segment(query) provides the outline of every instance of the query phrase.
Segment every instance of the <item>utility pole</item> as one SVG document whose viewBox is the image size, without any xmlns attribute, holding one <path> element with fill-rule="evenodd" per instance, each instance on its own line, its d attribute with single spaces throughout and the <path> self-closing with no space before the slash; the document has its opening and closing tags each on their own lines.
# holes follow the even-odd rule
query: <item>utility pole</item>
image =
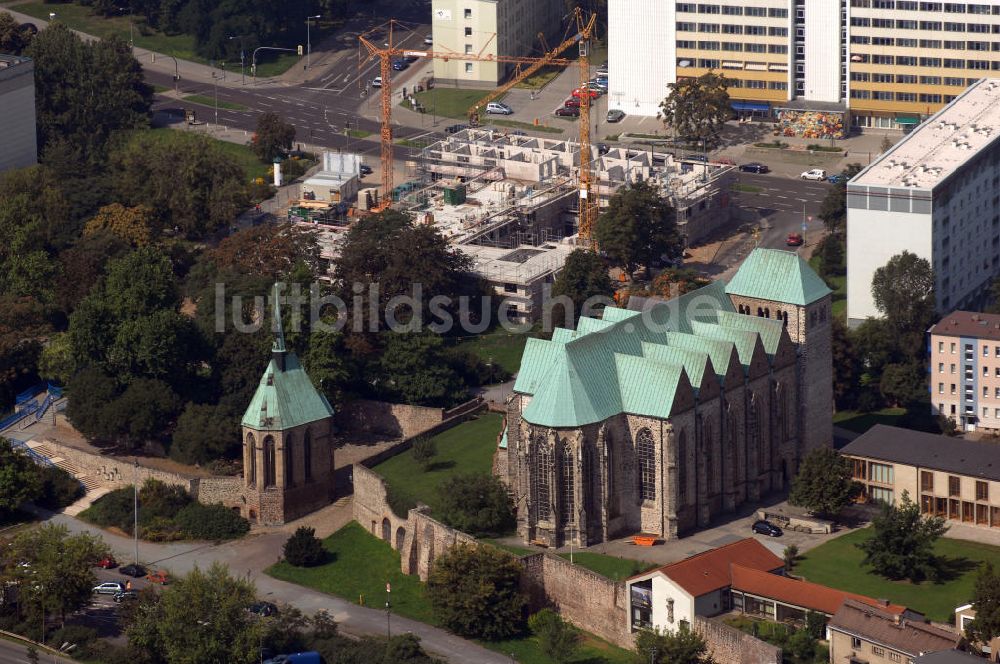
<svg viewBox="0 0 1000 664">
<path fill-rule="evenodd" d="M 386 609 L 387 627 L 387 640 L 391 638 L 390 616 L 391 614 L 391 606 L 390 599 L 391 585 L 388 581 L 386 584 L 386 601 L 385 605 Z"/>
<path fill-rule="evenodd" d="M 217 82 L 218 78 L 217 73 L 213 71 L 212 73 L 214 94 L 214 116 L 215 124 L 217 127 L 219 122 L 218 115 L 218 105 Z"/>
<path fill-rule="evenodd" d="M 227 40 L 239 39 L 240 44 L 241 80 L 241 85 L 245 85 L 245 56 L 244 39 L 245 35 L 240 35 L 238 36 L 229 36 Z"/>
<path fill-rule="evenodd" d="M 134 496 L 134 516 L 133 525 L 134 547 L 134 562 L 137 566 L 139 563 L 138 526 L 138 469 L 137 460 L 135 457 L 133 462 L 134 474 L 133 480 Z"/>
<path fill-rule="evenodd" d="M 306 18 L 307 30 L 307 61 L 306 68 L 307 70 L 311 68 L 311 39 L 310 32 L 311 20 L 320 18 L 322 15 L 316 15 L 314 16 L 310 16 Z"/>
</svg>

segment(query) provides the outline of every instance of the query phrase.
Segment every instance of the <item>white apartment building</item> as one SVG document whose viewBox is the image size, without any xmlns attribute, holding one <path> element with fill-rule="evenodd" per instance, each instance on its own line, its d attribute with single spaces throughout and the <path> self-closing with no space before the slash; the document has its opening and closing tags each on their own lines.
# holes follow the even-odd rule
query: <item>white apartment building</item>
<svg viewBox="0 0 1000 664">
<path fill-rule="evenodd" d="M 10 169 L 31 166 L 37 162 L 36 125 L 34 79 L 34 64 L 30 58 L 0 54 L 0 107 L 3 111 L 3 128 L 0 132 L 0 172 Z"/>
<path fill-rule="evenodd" d="M 655 0 L 609 0 L 609 106 L 637 115 L 654 116 L 670 82 L 716 70 L 731 80 L 730 95 L 737 113 L 777 116 L 780 124 L 798 132 L 811 131 L 818 137 L 826 133 L 822 125 L 836 120 L 823 114 L 848 109 L 854 126 L 908 130 L 944 106 L 981 77 L 1000 70 L 1000 0 L 973 3 L 906 0 L 715 0 L 711 2 L 659 2 Z M 782 122 L 781 108 L 807 113 L 803 118 L 792 112 L 787 122 Z"/>
<path fill-rule="evenodd" d="M 549 37 L 561 36 L 566 7 L 563 0 L 432 0 L 432 34 L 434 52 L 483 56 L 540 56 L 543 50 L 537 34 L 542 33 Z M 436 84 L 484 88 L 494 88 L 513 71 L 513 65 L 491 62 L 435 58 L 433 64 Z"/>
<path fill-rule="evenodd" d="M 984 79 L 977 82 L 852 179 L 847 186 L 847 313 L 849 325 L 858 325 L 868 317 L 879 316 L 870 291 L 874 271 L 905 250 L 927 259 L 934 269 L 936 308 L 941 313 L 962 307 L 983 290 L 1000 271 L 1000 79 Z"/>
</svg>

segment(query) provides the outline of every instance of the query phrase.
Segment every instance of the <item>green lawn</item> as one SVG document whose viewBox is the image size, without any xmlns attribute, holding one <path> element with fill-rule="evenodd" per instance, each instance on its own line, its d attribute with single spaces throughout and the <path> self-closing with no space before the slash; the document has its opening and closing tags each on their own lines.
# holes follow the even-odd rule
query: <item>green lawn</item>
<svg viewBox="0 0 1000 664">
<path fill-rule="evenodd" d="M 733 185 L 733 190 L 738 192 L 753 193 L 758 193 L 764 190 L 759 186 L 738 183 Z"/>
<path fill-rule="evenodd" d="M 479 473 L 490 474 L 492 467 L 492 457 L 496 448 L 497 437 L 501 431 L 502 415 L 495 413 L 483 413 L 475 419 L 470 420 L 434 436 L 437 454 L 429 470 L 425 472 L 415 463 L 409 451 L 397 455 L 376 466 L 373 470 L 384 478 L 400 501 L 412 504 L 416 501 L 424 502 L 433 510 L 440 504 L 437 489 L 445 480 L 457 474 Z"/>
<path fill-rule="evenodd" d="M 488 94 L 489 90 L 462 89 L 435 87 L 430 90 L 419 92 L 414 95 L 418 102 L 430 113 L 440 116 L 464 120 L 468 120 L 468 112 L 471 107 Z"/>
<path fill-rule="evenodd" d="M 809 581 L 876 598 L 885 598 L 923 613 L 930 620 L 953 623 L 955 608 L 970 601 L 977 565 L 984 560 L 1000 560 L 1000 547 L 948 538 L 941 538 L 935 546 L 936 554 L 944 557 L 955 571 L 953 580 L 938 584 L 927 582 L 920 584 L 887 580 L 870 572 L 870 568 L 862 567 L 863 552 L 854 545 L 872 536 L 870 528 L 849 533 L 807 552 L 796 565 L 795 572 Z"/>
<path fill-rule="evenodd" d="M 213 96 L 193 94 L 185 96 L 181 99 L 191 103 L 204 105 L 214 108 L 217 104 L 218 108 L 232 110 L 242 111 L 247 110 L 246 106 L 236 103 L 219 100 L 218 103 Z"/>
<path fill-rule="evenodd" d="M 563 129 L 558 127 L 554 127 L 513 120 L 497 119 L 492 116 L 487 116 L 480 121 L 484 126 L 492 124 L 498 126 L 515 128 L 545 133 L 563 133 Z"/>
<path fill-rule="evenodd" d="M 366 138 L 371 135 L 371 132 L 365 130 L 357 129 L 349 129 L 347 132 L 348 136 L 361 139 Z"/>
<path fill-rule="evenodd" d="M 56 19 L 71 28 L 101 38 L 108 38 L 115 34 L 128 41 L 130 33 L 130 21 L 135 21 L 132 33 L 135 46 L 177 58 L 208 65 L 210 60 L 196 54 L 194 36 L 186 34 L 167 35 L 146 27 L 146 35 L 140 33 L 140 18 L 126 15 L 105 18 L 91 13 L 89 7 L 66 3 L 27 2 L 10 6 L 17 11 L 47 21 L 50 12 L 56 12 Z M 285 72 L 302 58 L 293 53 L 263 52 L 258 56 L 257 73 L 259 77 L 275 76 Z M 239 60 L 227 64 L 227 71 L 239 73 Z M 313 33 L 314 42 L 323 36 L 323 30 L 314 28 Z M 245 68 L 248 76 L 250 72 L 249 54 Z"/>
<path fill-rule="evenodd" d="M 217 142 L 221 150 L 234 159 L 244 170 L 250 180 L 260 177 L 267 179 L 269 169 L 272 165 L 262 163 L 248 146 L 221 140 Z M 168 128 L 157 128 L 149 130 L 150 134 L 158 137 L 164 141 L 170 140 L 176 130 Z"/>
<path fill-rule="evenodd" d="M 615 581 L 620 581 L 655 567 L 654 563 L 639 560 L 623 558 L 585 551 L 575 551 L 572 557 L 574 564 L 583 567 Z M 496 547 L 509 552 L 519 557 L 533 554 L 539 551 L 491 539 L 486 539 L 485 541 Z M 570 560 L 570 554 L 567 552 L 556 554 L 567 560 Z"/>
<path fill-rule="evenodd" d="M 386 582 L 392 584 L 391 600 L 393 613 L 431 624 L 436 624 L 431 604 L 425 593 L 425 587 L 416 576 L 404 575 L 400 570 L 400 556 L 388 544 L 369 533 L 356 522 L 352 522 L 323 541 L 330 556 L 328 563 L 312 568 L 298 568 L 281 561 L 267 569 L 266 573 L 275 578 L 315 589 L 375 608 L 384 608 Z M 579 653 L 569 664 L 631 664 L 633 655 L 590 634 L 586 634 Z M 481 644 L 495 651 L 514 656 L 521 664 L 554 664 L 541 651 L 535 638 L 526 637 Z"/>
<path fill-rule="evenodd" d="M 509 332 L 499 326 L 494 329 L 483 334 L 466 338 L 456 344 L 455 348 L 472 352 L 485 362 L 493 362 L 497 364 L 510 374 L 516 374 L 519 370 L 522 356 L 529 334 L 517 334 Z"/>
<path fill-rule="evenodd" d="M 850 410 L 840 411 L 834 414 L 833 424 L 858 433 L 863 433 L 877 424 L 896 425 L 898 421 L 906 412 L 904 408 L 885 408 L 880 410 L 867 413 L 862 413 Z"/>
</svg>

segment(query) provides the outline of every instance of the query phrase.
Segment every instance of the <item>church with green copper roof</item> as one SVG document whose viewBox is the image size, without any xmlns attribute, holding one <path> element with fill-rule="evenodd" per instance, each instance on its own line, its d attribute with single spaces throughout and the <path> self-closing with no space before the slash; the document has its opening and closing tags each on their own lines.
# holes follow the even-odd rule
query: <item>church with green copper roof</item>
<svg viewBox="0 0 1000 664">
<path fill-rule="evenodd" d="M 632 297 L 628 309 L 606 307 L 600 319 L 582 317 L 574 329 L 556 329 L 550 340 L 529 338 L 510 400 L 496 466 L 513 493 L 518 513 L 518 533 L 525 542 L 586 546 L 640 531 L 669 539 L 706 525 L 715 517 L 787 486 L 807 450 L 832 443 L 831 290 L 795 252 L 756 248 L 728 283 L 719 281 L 671 300 Z"/>
</svg>

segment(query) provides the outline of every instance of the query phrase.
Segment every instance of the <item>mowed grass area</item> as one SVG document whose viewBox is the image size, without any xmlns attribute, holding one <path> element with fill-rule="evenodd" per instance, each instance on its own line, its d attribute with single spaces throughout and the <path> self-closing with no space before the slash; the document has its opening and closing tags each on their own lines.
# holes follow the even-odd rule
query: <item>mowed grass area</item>
<svg viewBox="0 0 1000 664">
<path fill-rule="evenodd" d="M 267 178 L 270 165 L 262 163 L 248 146 L 226 141 L 216 140 L 219 148 L 237 162 L 247 174 L 248 182 L 259 177 Z M 148 130 L 150 134 L 165 142 L 169 141 L 177 130 L 163 127 Z"/>
<path fill-rule="evenodd" d="M 492 466 L 492 459 L 501 430 L 502 416 L 497 413 L 483 413 L 476 418 L 464 422 L 433 437 L 438 452 L 427 472 L 421 469 L 408 451 L 397 455 L 374 467 L 374 471 L 383 477 L 394 493 L 407 502 L 420 501 L 430 506 L 433 512 L 440 504 L 437 488 L 446 480 L 454 475 L 474 473 L 490 474 Z"/>
<path fill-rule="evenodd" d="M 572 556 L 573 563 L 602 575 L 614 581 L 620 581 L 655 567 L 655 563 L 634 559 L 622 558 L 586 551 L 575 551 Z M 539 551 L 488 538 L 485 542 L 519 557 L 540 552 Z M 555 554 L 567 560 L 572 559 L 569 552 Z"/>
<path fill-rule="evenodd" d="M 400 555 L 386 543 L 365 530 L 356 522 L 352 522 L 324 540 L 324 547 L 329 553 L 329 560 L 321 566 L 309 568 L 298 568 L 281 561 L 267 569 L 266 573 L 273 577 L 341 597 L 349 601 L 374 608 L 383 608 L 386 599 L 385 584 L 391 583 L 391 601 L 393 613 L 433 625 L 437 625 L 432 606 L 418 577 L 405 575 L 400 570 Z M 585 634 L 579 653 L 568 664 L 632 664 L 634 655 L 589 634 Z M 553 664 L 552 660 L 543 654 L 536 638 L 529 636 L 481 644 L 486 647 L 506 655 L 513 654 L 517 662 L 524 664 Z"/>
<path fill-rule="evenodd" d="M 510 332 L 499 326 L 495 329 L 476 336 L 464 338 L 456 344 L 455 348 L 471 352 L 487 363 L 491 362 L 498 365 L 512 375 L 518 372 L 526 343 L 531 334 L 520 334 Z"/>
<path fill-rule="evenodd" d="M 463 89 L 435 87 L 430 90 L 419 92 L 414 95 L 418 102 L 425 108 L 427 113 L 432 113 L 438 116 L 447 117 L 463 120 L 468 120 L 468 112 L 471 107 L 488 94 L 490 90 Z"/>
<path fill-rule="evenodd" d="M 145 31 L 152 34 L 140 34 L 140 19 L 135 16 L 131 18 L 126 14 L 106 18 L 92 13 L 89 7 L 73 4 L 49 4 L 41 2 L 26 2 L 10 6 L 16 11 L 47 21 L 50 12 L 54 12 L 57 20 L 76 30 L 101 38 L 108 38 L 116 34 L 127 42 L 130 35 L 130 20 L 135 22 L 131 34 L 136 47 L 202 64 L 209 64 L 209 60 L 195 53 L 195 38 L 189 34 L 169 35 L 145 27 Z M 279 76 L 303 58 L 294 53 L 272 52 L 262 51 L 257 60 L 257 77 Z M 321 28 L 313 28 L 313 43 L 322 38 L 327 31 Z M 227 63 L 227 70 L 239 72 L 239 57 L 233 62 Z M 246 75 L 250 76 L 250 58 L 248 53 L 246 64 Z"/>
<path fill-rule="evenodd" d="M 870 567 L 862 567 L 863 552 L 855 545 L 873 536 L 871 527 L 846 534 L 804 554 L 796 565 L 795 573 L 813 582 L 875 598 L 885 598 L 923 613 L 928 619 L 950 623 L 954 620 L 954 609 L 970 601 L 977 569 L 980 563 L 987 560 L 1000 561 L 1000 547 L 949 538 L 941 538 L 935 546 L 936 555 L 944 557 L 951 578 L 943 583 L 926 582 L 919 584 L 888 580 L 873 573 Z"/>
<path fill-rule="evenodd" d="M 892 426 L 896 425 L 898 421 L 906 412 L 905 408 L 886 408 L 868 413 L 849 410 L 840 411 L 833 415 L 833 424 L 858 433 L 863 433 L 877 424 L 883 424 Z"/>
<path fill-rule="evenodd" d="M 182 101 L 208 106 L 214 108 L 217 106 L 222 109 L 244 111 L 248 108 L 241 104 L 230 102 L 223 100 L 217 100 L 212 96 L 193 94 L 182 97 Z"/>
</svg>

